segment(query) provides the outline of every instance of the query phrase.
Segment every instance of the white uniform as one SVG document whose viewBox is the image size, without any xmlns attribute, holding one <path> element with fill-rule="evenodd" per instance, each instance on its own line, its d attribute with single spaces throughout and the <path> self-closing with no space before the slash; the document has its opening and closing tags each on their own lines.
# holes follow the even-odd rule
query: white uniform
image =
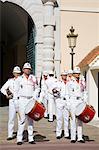
<svg viewBox="0 0 99 150">
<path fill-rule="evenodd" d="M 56 131 L 56 137 L 61 136 L 62 132 L 62 128 L 63 118 L 64 120 L 64 135 L 65 137 L 69 137 L 69 131 L 68 127 L 69 117 L 69 113 L 67 105 L 67 99 L 68 101 L 67 96 L 68 96 L 67 93 L 67 89 L 66 84 L 62 81 L 57 83 L 58 85 L 59 90 L 60 88 L 60 98 L 56 98 L 56 116 L 57 120 Z"/>
<path fill-rule="evenodd" d="M 13 137 L 14 127 L 14 122 L 16 114 L 16 112 L 18 108 L 18 103 L 17 105 L 18 101 L 18 100 L 14 98 L 15 90 L 15 80 L 17 79 L 14 78 L 9 79 L 3 86 L 2 85 L 1 91 L 4 95 L 8 96 L 7 93 L 7 89 L 9 89 L 13 95 L 13 98 L 11 99 L 9 99 L 9 114 L 8 129 L 8 138 L 12 137 L 11 138 Z"/>
<path fill-rule="evenodd" d="M 44 117 L 48 117 L 48 92 L 47 87 L 45 82 L 48 81 L 43 79 L 42 81 L 41 90 L 40 97 L 42 101 L 42 102 L 44 105 L 46 109 L 44 115 Z"/>
<path fill-rule="evenodd" d="M 68 82 L 72 80 L 73 78 L 73 69 L 72 71 L 71 69 L 67 71 L 67 80 Z"/>
<path fill-rule="evenodd" d="M 54 89 L 55 83 L 56 81 L 57 83 L 57 79 L 56 79 L 53 77 L 48 77 L 48 79 L 46 81 L 46 85 L 48 93 L 48 109 L 49 117 L 49 121 L 53 121 L 53 115 L 55 115 L 55 102 L 54 97 L 52 91 L 53 87 Z"/>
<path fill-rule="evenodd" d="M 19 110 L 20 118 L 22 119 L 19 119 L 18 126 L 17 141 L 18 142 L 22 142 L 22 135 L 24 130 L 25 122 L 25 118 L 27 118 L 28 124 L 28 138 L 29 142 L 34 141 L 33 136 L 33 120 L 27 116 L 25 116 L 25 110 L 26 106 L 30 100 L 32 100 L 34 95 L 34 91 L 36 87 L 36 80 L 35 76 L 31 75 L 29 75 L 28 79 L 26 78 L 24 74 L 23 75 L 19 77 L 16 81 L 16 97 L 20 98 L 19 99 Z"/>
<path fill-rule="evenodd" d="M 67 76 L 67 82 L 69 82 L 75 78 L 72 76 L 71 77 Z"/>
<path fill-rule="evenodd" d="M 85 86 L 85 82 L 81 82 L 81 79 L 78 84 L 78 82 L 77 82 L 75 78 L 74 79 L 67 83 L 68 92 L 69 98 L 70 102 L 69 100 L 68 106 L 70 110 L 71 114 L 71 140 L 76 140 L 76 119 L 75 114 L 76 106 L 80 103 L 81 103 L 83 99 L 83 95 L 87 95 L 83 93 L 86 93 Z M 77 119 L 77 135 L 78 141 L 83 140 L 82 137 L 82 121 L 81 121 Z"/>
</svg>

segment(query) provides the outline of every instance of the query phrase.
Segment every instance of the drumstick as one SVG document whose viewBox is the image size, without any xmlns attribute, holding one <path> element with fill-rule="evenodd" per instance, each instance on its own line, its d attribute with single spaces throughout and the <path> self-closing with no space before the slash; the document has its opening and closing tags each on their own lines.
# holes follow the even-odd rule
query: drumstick
<svg viewBox="0 0 99 150">
<path fill-rule="evenodd" d="M 68 110 L 69 114 L 69 116 L 71 119 L 72 120 L 73 120 L 71 112 Z"/>
<path fill-rule="evenodd" d="M 21 123 L 20 122 L 21 126 L 25 121 L 25 118 L 22 122 L 21 117 L 19 112 L 16 112 L 18 117 L 19 117 L 19 119 Z"/>
<path fill-rule="evenodd" d="M 18 119 L 19 117 L 20 122 L 21 122 L 23 123 L 21 123 L 22 125 L 25 121 L 25 118 L 23 122 L 22 121 L 21 118 L 21 116 L 18 110 L 16 110 L 16 112 Z M 16 109 L 15 100 L 14 103 L 15 109 Z"/>
<path fill-rule="evenodd" d="M 20 121 L 21 119 L 21 117 L 19 112 L 16 112 L 16 113 L 19 118 Z"/>
</svg>

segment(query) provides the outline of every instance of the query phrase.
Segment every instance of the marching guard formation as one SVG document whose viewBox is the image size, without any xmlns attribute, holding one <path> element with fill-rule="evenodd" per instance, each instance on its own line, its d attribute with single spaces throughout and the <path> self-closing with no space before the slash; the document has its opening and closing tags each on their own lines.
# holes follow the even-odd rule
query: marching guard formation
<svg viewBox="0 0 99 150">
<path fill-rule="evenodd" d="M 71 143 L 75 143 L 77 141 L 81 143 L 85 143 L 84 139 L 83 138 L 83 122 L 88 122 L 94 118 L 95 112 L 94 108 L 92 106 L 88 105 L 88 94 L 86 89 L 86 85 L 84 76 L 82 75 L 79 67 L 75 67 L 74 70 L 69 70 L 61 72 L 60 78 L 58 79 L 54 77 L 54 72 L 52 71 L 48 72 L 44 71 L 41 75 L 41 77 L 39 81 L 38 80 L 33 74 L 31 74 L 32 69 L 30 63 L 29 64 L 28 62 L 23 65 L 22 72 L 19 66 L 15 66 L 13 70 L 13 78 L 9 79 L 8 80 L 2 87 L 0 91 L 5 95 L 8 100 L 9 98 L 9 110 L 8 131 L 8 135 L 7 140 L 11 140 L 15 138 L 14 131 L 14 127 L 15 123 L 14 122 L 16 116 L 18 121 L 17 140 L 17 145 L 22 145 L 23 143 L 23 133 L 26 122 L 27 120 L 28 124 L 27 128 L 28 132 L 28 140 L 29 144 L 36 144 L 34 140 L 33 130 L 34 126 L 34 120 L 37 121 L 44 117 L 46 120 L 47 118 L 49 123 L 54 121 L 56 117 L 56 138 L 59 139 L 62 137 L 62 129 L 64 126 L 64 138 L 69 139 Z M 87 110 L 85 113 L 85 109 Z"/>
</svg>

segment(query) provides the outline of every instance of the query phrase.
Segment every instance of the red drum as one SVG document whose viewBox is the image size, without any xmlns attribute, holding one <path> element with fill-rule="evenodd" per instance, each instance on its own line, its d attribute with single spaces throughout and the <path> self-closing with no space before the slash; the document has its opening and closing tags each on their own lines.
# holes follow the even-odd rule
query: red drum
<svg viewBox="0 0 99 150">
<path fill-rule="evenodd" d="M 84 102 L 83 102 L 77 105 L 75 113 L 79 120 L 84 121 L 82 122 L 86 123 L 90 122 L 93 118 L 95 114 L 95 109 L 92 107 L 94 106 L 88 105 Z"/>
<path fill-rule="evenodd" d="M 31 100 L 27 105 L 25 110 L 25 114 L 29 116 L 31 118 L 36 121 L 38 121 L 44 117 L 45 108 L 44 105 L 36 101 Z"/>
</svg>

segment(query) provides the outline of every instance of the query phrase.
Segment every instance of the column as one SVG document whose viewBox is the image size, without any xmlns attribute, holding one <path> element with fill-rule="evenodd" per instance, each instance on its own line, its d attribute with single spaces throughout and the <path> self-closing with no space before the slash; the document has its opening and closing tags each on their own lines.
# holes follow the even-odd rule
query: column
<svg viewBox="0 0 99 150">
<path fill-rule="evenodd" d="M 49 0 L 45 2 L 44 7 L 44 37 L 42 38 L 44 38 L 43 42 L 44 40 L 43 53 L 43 70 L 45 70 L 49 72 L 50 71 L 54 71 L 54 47 L 55 43 L 54 38 L 54 28 L 55 24 L 54 11 L 54 4 L 55 0 Z"/>
<path fill-rule="evenodd" d="M 37 77 L 39 78 L 41 76 L 43 59 L 43 15 L 41 11 L 40 13 L 41 8 L 41 6 L 39 10 L 37 8 L 37 11 L 34 15 L 33 13 L 33 18 L 35 25 L 35 72 Z"/>
</svg>

